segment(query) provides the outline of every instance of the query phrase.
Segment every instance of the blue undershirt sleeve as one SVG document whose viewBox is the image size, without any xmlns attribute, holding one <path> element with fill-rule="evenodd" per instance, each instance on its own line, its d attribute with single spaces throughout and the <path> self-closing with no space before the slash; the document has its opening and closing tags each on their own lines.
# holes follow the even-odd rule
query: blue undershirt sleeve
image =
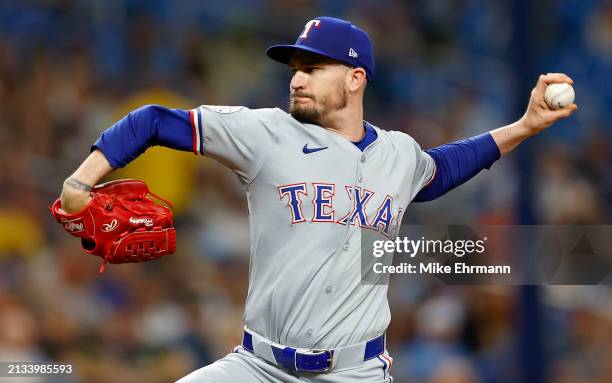
<svg viewBox="0 0 612 383">
<path fill-rule="evenodd" d="M 454 188 L 462 184 L 476 175 L 483 169 L 489 169 L 496 160 L 500 158 L 500 152 L 498 147 L 490 133 L 486 133 L 474 137 L 447 144 L 424 151 L 434 159 L 436 166 L 436 172 L 432 180 L 425 186 L 420 191 L 413 200 L 415 202 L 421 202 L 433 200 L 443 195 Z"/>
<path fill-rule="evenodd" d="M 91 150 L 99 149 L 105 156 L 113 168 L 120 168 L 125 166 L 136 158 L 151 146 L 159 145 L 179 150 L 190 151 L 194 150 L 194 131 L 189 110 L 170 109 L 157 105 L 147 105 L 131 112 L 105 131 L 93 145 Z"/>
</svg>

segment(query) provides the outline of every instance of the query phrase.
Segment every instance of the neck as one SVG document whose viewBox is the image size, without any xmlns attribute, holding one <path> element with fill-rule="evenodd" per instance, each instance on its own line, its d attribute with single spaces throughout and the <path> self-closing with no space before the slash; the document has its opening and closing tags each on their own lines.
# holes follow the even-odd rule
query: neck
<svg viewBox="0 0 612 383">
<path fill-rule="evenodd" d="M 332 112 L 321 121 L 321 126 L 328 130 L 333 132 L 351 141 L 355 142 L 360 140 L 364 137 L 365 133 L 363 125 L 363 108 L 361 104 L 354 106 L 348 105 L 343 109 Z"/>
</svg>

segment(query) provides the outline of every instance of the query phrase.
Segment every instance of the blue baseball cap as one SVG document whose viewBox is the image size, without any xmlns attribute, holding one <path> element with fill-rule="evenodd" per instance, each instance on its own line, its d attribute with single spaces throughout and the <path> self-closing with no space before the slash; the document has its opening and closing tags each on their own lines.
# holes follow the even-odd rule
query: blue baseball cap
<svg viewBox="0 0 612 383">
<path fill-rule="evenodd" d="M 372 46 L 368 34 L 363 30 L 349 22 L 341 19 L 322 16 L 307 22 L 302 32 L 293 45 L 275 45 L 268 48 L 265 53 L 272 59 L 281 63 L 288 64 L 295 50 L 300 50 L 314 53 L 334 59 L 355 67 L 360 67 L 365 70 L 368 81 L 372 80 L 375 69 Z"/>
</svg>

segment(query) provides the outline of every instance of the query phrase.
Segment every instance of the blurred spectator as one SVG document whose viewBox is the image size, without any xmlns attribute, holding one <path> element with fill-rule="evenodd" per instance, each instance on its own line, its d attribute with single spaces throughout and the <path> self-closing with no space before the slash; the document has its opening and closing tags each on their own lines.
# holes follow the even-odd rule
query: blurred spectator
<svg viewBox="0 0 612 383">
<path fill-rule="evenodd" d="M 112 0 L 103 2 L 68 0 L 0 3 L 0 299 L 0 359 L 73 363 L 76 372 L 68 382 L 169 382 L 222 356 L 240 342 L 243 306 L 248 286 L 249 227 L 243 187 L 227 169 L 189 154 L 154 147 L 127 168 L 112 175 L 145 179 L 156 192 L 174 202 L 180 247 L 174 256 L 149 264 L 109 266 L 104 274 L 96 273 L 100 261 L 82 253 L 79 243 L 65 236 L 49 216 L 47 206 L 59 193 L 62 181 L 88 153 L 99 133 L 130 110 L 151 102 L 184 109 L 203 104 L 242 104 L 254 107 L 286 106 L 290 70 L 266 60 L 265 46 L 293 40 L 306 20 L 322 13 L 350 19 L 367 29 L 374 42 L 378 70 L 366 97 L 367 119 L 375 125 L 412 134 L 424 148 L 473 135 L 513 121 L 518 115 L 510 106 L 529 95 L 517 95 L 517 76 L 511 44 L 514 31 L 512 2 L 464 1 L 259 1 Z M 611 135 L 612 4 L 608 1 L 566 1 L 534 3 L 540 32 L 534 39 L 538 71 L 567 71 L 575 80 L 580 113 L 533 140 L 535 159 L 532 167 L 536 221 L 548 224 L 603 224 L 612 217 Z M 396 382 L 467 383 L 516 382 L 520 380 L 516 322 L 516 289 L 496 286 L 444 288 L 395 282 L 389 292 L 393 318 L 388 336 L 390 352 L 398 361 L 391 370 Z M 607 288 L 557 287 L 547 290 L 545 342 L 549 361 L 548 381 L 565 383 L 608 382 L 612 373 L 612 299 Z M 407 223 L 465 223 L 516 224 L 517 198 L 524 193 L 517 181 L 522 170 L 515 161 L 521 151 L 436 202 L 411 206 L 404 218 Z"/>
</svg>

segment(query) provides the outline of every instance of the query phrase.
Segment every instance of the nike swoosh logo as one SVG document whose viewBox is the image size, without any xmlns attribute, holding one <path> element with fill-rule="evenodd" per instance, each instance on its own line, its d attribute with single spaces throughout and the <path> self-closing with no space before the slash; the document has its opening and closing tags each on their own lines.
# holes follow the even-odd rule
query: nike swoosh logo
<svg viewBox="0 0 612 383">
<path fill-rule="evenodd" d="M 303 152 L 304 154 L 308 154 L 324 150 L 328 148 L 328 147 L 310 148 L 308 148 L 308 144 L 305 144 L 303 148 Z"/>
</svg>

